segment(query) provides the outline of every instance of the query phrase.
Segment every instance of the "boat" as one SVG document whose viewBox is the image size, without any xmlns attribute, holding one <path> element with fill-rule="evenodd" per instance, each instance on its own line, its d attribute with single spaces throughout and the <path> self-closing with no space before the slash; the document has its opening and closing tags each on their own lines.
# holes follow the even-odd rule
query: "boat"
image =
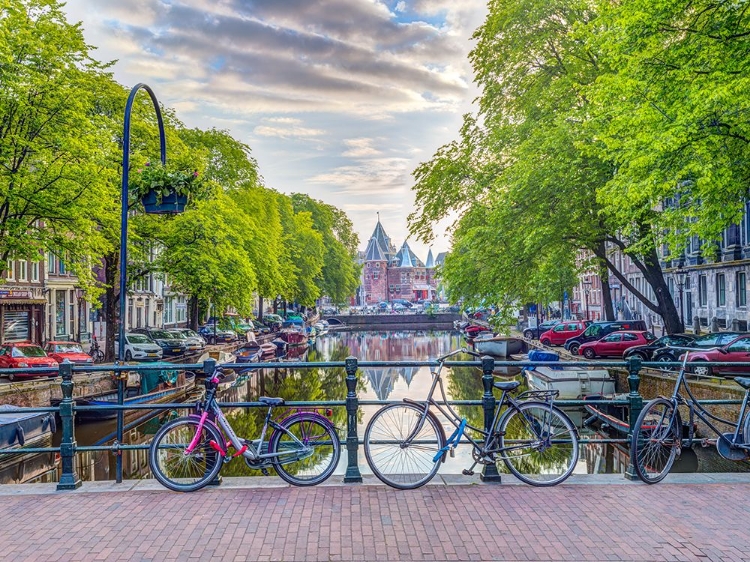
<svg viewBox="0 0 750 562">
<path fill-rule="evenodd" d="M 308 335 L 303 331 L 301 331 L 294 328 L 283 328 L 278 335 L 286 344 L 289 347 L 307 345 L 308 341 Z"/>
<path fill-rule="evenodd" d="M 589 394 L 615 394 L 615 380 L 606 369 L 590 369 L 571 366 L 561 366 L 546 366 L 540 365 L 525 368 L 524 372 L 530 387 L 535 390 L 558 390 L 558 399 L 578 399 Z"/>
<path fill-rule="evenodd" d="M 191 372 L 179 373 L 174 370 L 154 369 L 158 374 L 157 379 L 162 382 L 155 384 L 150 376 L 151 370 L 145 371 L 140 371 L 141 376 L 140 387 L 129 386 L 125 390 L 123 405 L 170 402 L 194 388 L 195 374 Z M 74 398 L 76 410 L 75 415 L 77 422 L 89 422 L 113 419 L 117 416 L 117 410 L 107 410 L 103 409 L 91 410 L 78 410 L 77 408 L 83 406 L 107 406 L 118 405 L 118 392 L 114 390 Z M 140 410 L 126 411 L 126 417 L 144 413 Z M 59 407 L 60 399 L 51 399 L 51 405 Z M 165 384 L 173 385 L 164 388 Z"/>
<path fill-rule="evenodd" d="M 627 405 L 605 404 L 598 404 L 588 403 L 583 406 L 590 416 L 583 424 L 587 426 L 595 422 L 599 423 L 603 429 L 610 429 L 622 434 L 628 435 L 629 429 L 629 408 Z M 587 402 L 607 400 L 620 400 L 628 398 L 626 394 L 614 395 L 588 394 L 583 399 Z"/>
<path fill-rule="evenodd" d="M 525 341 L 519 338 L 502 336 L 487 334 L 481 334 L 474 337 L 473 344 L 475 351 L 480 353 L 498 357 L 508 357 L 512 354 L 524 353 L 527 349 L 527 345 Z"/>
<path fill-rule="evenodd" d="M 46 436 L 53 434 L 56 430 L 54 412 L 26 412 L 23 408 L 10 405 L 0 405 L 0 449 L 13 449 L 22 447 L 41 440 Z"/>
<path fill-rule="evenodd" d="M 198 359 L 196 363 L 202 363 L 209 359 L 213 359 L 217 361 L 218 364 L 230 363 L 234 363 L 236 359 L 235 355 L 229 352 L 217 350 L 212 350 L 203 353 Z"/>
</svg>

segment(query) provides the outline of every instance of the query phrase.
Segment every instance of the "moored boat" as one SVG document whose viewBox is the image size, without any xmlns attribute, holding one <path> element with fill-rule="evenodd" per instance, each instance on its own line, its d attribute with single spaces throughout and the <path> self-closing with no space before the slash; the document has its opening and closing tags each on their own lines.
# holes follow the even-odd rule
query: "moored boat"
<svg viewBox="0 0 750 562">
<path fill-rule="evenodd" d="M 498 357 L 508 357 L 513 354 L 525 353 L 527 347 L 526 342 L 519 338 L 502 336 L 494 336 L 490 334 L 481 334 L 473 338 L 473 345 L 476 352 Z"/>
<path fill-rule="evenodd" d="M 45 436 L 54 433 L 56 429 L 54 413 L 50 412 L 25 412 L 22 408 L 9 405 L 0 405 L 0 448 L 5 449 L 19 448 L 39 440 Z"/>
<path fill-rule="evenodd" d="M 615 390 L 615 380 L 606 369 L 589 369 L 571 366 L 565 366 L 561 365 L 555 367 L 539 365 L 523 369 L 530 387 L 535 390 L 558 390 L 558 399 L 576 399 L 589 394 L 613 394 Z"/>
<path fill-rule="evenodd" d="M 626 434 L 629 432 L 629 407 L 626 405 L 621 405 L 601 403 L 600 404 L 588 403 L 583 406 L 590 416 L 584 423 L 586 425 L 597 422 L 601 425 L 603 429 L 611 429 L 619 433 Z M 610 395 L 590 394 L 584 397 L 585 401 L 590 402 L 608 400 L 618 400 L 626 398 L 628 395 Z"/>
</svg>

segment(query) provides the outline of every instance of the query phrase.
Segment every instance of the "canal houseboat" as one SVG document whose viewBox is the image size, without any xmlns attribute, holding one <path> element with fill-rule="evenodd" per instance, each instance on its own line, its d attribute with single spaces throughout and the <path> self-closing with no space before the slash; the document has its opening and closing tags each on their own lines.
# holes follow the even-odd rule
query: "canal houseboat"
<svg viewBox="0 0 750 562">
<path fill-rule="evenodd" d="M 476 352 L 490 356 L 506 358 L 513 354 L 518 354 L 526 352 L 527 348 L 526 342 L 519 338 L 494 335 L 490 333 L 481 334 L 473 338 L 473 346 Z"/>
<path fill-rule="evenodd" d="M 536 365 L 538 366 L 524 368 L 524 372 L 530 387 L 535 390 L 558 390 L 558 399 L 578 399 L 583 396 L 594 393 L 599 394 L 613 394 L 615 390 L 615 380 L 606 369 L 589 369 L 571 366 L 562 366 L 556 367 Z"/>
</svg>

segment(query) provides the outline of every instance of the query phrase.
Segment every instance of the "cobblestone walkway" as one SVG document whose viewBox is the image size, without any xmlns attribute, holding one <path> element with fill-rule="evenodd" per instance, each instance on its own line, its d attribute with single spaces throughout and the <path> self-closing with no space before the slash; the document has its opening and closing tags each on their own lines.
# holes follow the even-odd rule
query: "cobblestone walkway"
<svg viewBox="0 0 750 562">
<path fill-rule="evenodd" d="M 312 561 L 527 560 L 699 560 L 750 561 L 750 480 L 719 483 L 596 485 L 565 484 L 546 489 L 511 485 L 436 485 L 413 491 L 399 491 L 376 485 L 340 485 L 309 488 L 273 487 L 253 488 L 226 486 L 190 494 L 178 494 L 155 488 L 92 492 L 82 491 L 38 494 L 31 492 L 0 494 L 0 558 L 10 561 L 137 560 L 169 561 L 212 560 Z"/>
</svg>

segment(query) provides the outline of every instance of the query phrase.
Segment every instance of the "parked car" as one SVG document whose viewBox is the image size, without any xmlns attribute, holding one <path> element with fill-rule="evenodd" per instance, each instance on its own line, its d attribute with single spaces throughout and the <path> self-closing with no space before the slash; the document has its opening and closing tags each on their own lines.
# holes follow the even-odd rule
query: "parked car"
<svg viewBox="0 0 750 562">
<path fill-rule="evenodd" d="M 554 326 L 553 328 L 541 333 L 539 337 L 541 343 L 546 346 L 552 346 L 550 345 L 560 346 L 564 345 L 567 340 L 584 332 L 591 321 L 574 321 L 566 320 Z"/>
<path fill-rule="evenodd" d="M 44 350 L 47 356 L 60 363 L 67 360 L 75 364 L 92 364 L 95 360 L 87 353 L 86 353 L 78 342 L 64 341 L 50 341 L 45 344 Z"/>
<path fill-rule="evenodd" d="M 377 308 L 379 308 L 381 310 L 385 310 L 389 307 L 389 303 L 384 301 L 382 301 L 378 303 Z"/>
<path fill-rule="evenodd" d="M 632 347 L 627 349 L 623 355 L 623 359 L 628 359 L 635 356 L 639 357 L 642 361 L 649 361 L 654 360 L 656 353 L 668 346 L 677 347 L 687 347 L 695 340 L 695 336 L 688 334 L 673 334 L 663 336 L 653 341 L 646 345 Z"/>
<path fill-rule="evenodd" d="M 263 322 L 268 325 L 272 332 L 280 330 L 284 319 L 280 315 L 276 314 L 268 313 L 270 314 L 264 314 L 263 318 Z"/>
<path fill-rule="evenodd" d="M 399 304 L 408 309 L 412 308 L 413 307 L 413 303 L 407 300 L 403 299 L 392 299 L 391 303 L 395 304 Z"/>
<path fill-rule="evenodd" d="M 395 311 L 403 311 L 407 309 L 407 307 L 402 304 L 398 302 L 394 302 L 392 305 L 392 310 Z"/>
<path fill-rule="evenodd" d="M 168 329 L 167 332 L 174 335 L 178 339 L 182 340 L 186 347 L 187 352 L 198 352 L 204 349 L 206 343 L 202 336 L 201 336 L 192 330 L 184 328 L 174 328 L 172 329 Z"/>
<path fill-rule="evenodd" d="M 658 349 L 654 352 L 653 361 L 664 362 L 677 362 L 685 350 L 680 348 L 701 348 L 703 349 L 723 346 L 740 336 L 749 334 L 745 332 L 728 331 L 730 332 L 718 332 L 710 333 L 694 337 L 692 341 L 685 345 L 677 347 L 666 347 Z M 665 366 L 662 370 L 668 371 L 672 368 Z"/>
<path fill-rule="evenodd" d="M 205 338 L 208 344 L 213 345 L 219 343 L 230 343 L 237 340 L 237 335 L 234 331 L 221 329 L 212 325 L 206 325 L 199 328 L 199 334 Z"/>
<path fill-rule="evenodd" d="M 564 345 L 565 349 L 574 355 L 578 354 L 579 347 L 584 343 L 598 340 L 611 333 L 618 331 L 644 331 L 647 329 L 644 320 L 630 320 L 626 321 L 608 321 L 594 322 L 588 325 L 582 333 L 567 340 Z"/>
<path fill-rule="evenodd" d="M 17 343 L 13 342 L 0 345 L 0 368 L 29 368 L 58 367 L 58 362 L 48 356 L 42 348 L 35 344 L 22 342 Z M 33 370 L 10 373 L 8 375 L 9 380 L 14 381 L 19 377 L 58 376 L 58 372 L 44 373 L 34 373 Z"/>
<path fill-rule="evenodd" d="M 146 335 L 162 349 L 163 357 L 172 356 L 180 356 L 186 354 L 187 348 L 186 343 L 164 329 L 147 327 L 134 329 L 130 332 L 137 334 L 142 334 Z"/>
<path fill-rule="evenodd" d="M 147 335 L 139 333 L 125 333 L 125 348 L 124 357 L 125 361 L 160 361 L 163 357 L 162 347 L 158 345 Z M 119 345 L 118 340 L 115 340 L 115 353 L 118 353 Z"/>
<path fill-rule="evenodd" d="M 581 344 L 578 349 L 578 354 L 590 359 L 597 357 L 621 357 L 628 348 L 635 346 L 643 346 L 657 339 L 650 331 L 617 331 L 604 336 L 598 340 Z"/>
<path fill-rule="evenodd" d="M 523 336 L 528 339 L 535 339 L 539 338 L 541 334 L 549 330 L 551 330 L 558 324 L 562 321 L 555 319 L 557 320 L 549 320 L 541 323 L 535 327 L 530 327 L 526 328 L 523 332 Z"/>
<path fill-rule="evenodd" d="M 745 334 L 735 338 L 729 343 L 720 347 L 687 352 L 689 362 L 719 362 L 742 363 L 750 363 L 750 334 Z M 708 365 L 694 365 L 689 368 L 691 372 L 699 376 L 730 375 L 747 375 L 750 371 L 750 366 L 742 365 L 728 365 L 724 366 Z M 678 359 L 683 360 L 684 353 Z"/>
<path fill-rule="evenodd" d="M 257 320 L 252 321 L 253 328 L 253 332 L 257 335 L 267 334 L 271 332 L 270 327 L 263 323 Z"/>
</svg>

